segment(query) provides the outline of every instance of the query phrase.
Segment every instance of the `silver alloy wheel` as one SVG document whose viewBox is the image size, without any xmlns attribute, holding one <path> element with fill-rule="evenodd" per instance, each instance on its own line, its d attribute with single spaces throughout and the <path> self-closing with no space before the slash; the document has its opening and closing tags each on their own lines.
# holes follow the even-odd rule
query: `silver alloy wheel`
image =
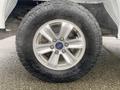
<svg viewBox="0 0 120 90">
<path fill-rule="evenodd" d="M 86 42 L 85 37 L 83 33 L 79 27 L 73 23 L 67 20 L 59 19 L 54 19 L 56 20 L 52 20 L 46 23 L 39 28 L 35 34 L 33 41 L 33 50 L 36 57 L 41 64 L 46 67 L 53 70 L 65 70 L 69 69 L 73 67 L 79 63 L 83 57 L 85 53 L 86 47 Z"/>
</svg>

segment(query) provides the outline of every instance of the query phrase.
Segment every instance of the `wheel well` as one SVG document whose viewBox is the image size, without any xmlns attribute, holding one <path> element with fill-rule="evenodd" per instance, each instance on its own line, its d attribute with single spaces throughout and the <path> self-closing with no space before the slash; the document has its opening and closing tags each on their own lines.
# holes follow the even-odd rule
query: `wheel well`
<svg viewBox="0 0 120 90">
<path fill-rule="evenodd" d="M 106 34 L 110 34 L 116 36 L 117 36 L 118 31 L 117 26 L 110 16 L 107 12 L 106 9 L 105 9 L 103 4 L 101 3 L 99 4 L 81 4 L 86 8 L 94 15 L 98 22 L 102 30 L 102 33 L 106 35 Z"/>
<path fill-rule="evenodd" d="M 118 30 L 116 25 L 105 9 L 103 4 L 101 3 L 97 4 L 79 4 L 82 5 L 86 8 L 94 15 L 97 20 L 99 24 L 102 29 L 102 31 L 103 35 L 110 34 L 116 36 L 117 36 Z M 32 8 L 38 4 L 42 3 L 44 2 L 40 2 L 38 3 L 31 1 L 33 2 L 29 1 L 29 3 L 25 1 L 23 2 L 19 2 L 17 6 L 14 10 L 12 14 L 15 18 L 24 17 L 26 13 L 32 9 Z"/>
</svg>

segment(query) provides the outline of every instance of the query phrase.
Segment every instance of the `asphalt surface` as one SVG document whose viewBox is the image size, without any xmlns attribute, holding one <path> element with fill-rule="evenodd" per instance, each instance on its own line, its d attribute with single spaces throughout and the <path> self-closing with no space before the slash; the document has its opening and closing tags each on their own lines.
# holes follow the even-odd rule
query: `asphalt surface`
<svg viewBox="0 0 120 90">
<path fill-rule="evenodd" d="M 71 83 L 57 84 L 53 84 L 41 81 L 30 75 L 24 68 L 21 64 L 18 57 L 16 53 L 15 46 L 15 36 L 13 36 L 8 38 L 0 40 L 0 90 L 119 90 L 120 88 L 120 59 L 112 53 L 104 48 L 103 48 L 101 56 L 98 61 L 95 67 L 85 76 L 80 80 Z"/>
<path fill-rule="evenodd" d="M 22 66 L 16 53 L 15 44 L 15 36 L 12 36 L 15 34 L 16 28 L 19 22 L 15 21 L 13 21 L 14 23 L 14 25 L 12 25 L 8 23 L 8 28 L 9 26 L 12 31 L 13 32 L 7 32 L 8 34 L 5 32 L 1 33 L 0 38 L 0 90 L 120 90 L 120 57 L 119 59 L 120 53 L 120 43 L 118 43 L 120 40 L 118 40 L 112 37 L 104 37 L 103 39 L 103 43 L 104 45 L 102 51 L 101 56 L 98 61 L 95 67 L 85 76 L 81 79 L 77 81 L 69 83 L 65 83 L 61 84 L 62 83 L 56 84 L 54 84 L 41 81 L 34 77 L 25 70 L 23 66 Z M 7 36 L 4 36 L 5 35 Z"/>
</svg>

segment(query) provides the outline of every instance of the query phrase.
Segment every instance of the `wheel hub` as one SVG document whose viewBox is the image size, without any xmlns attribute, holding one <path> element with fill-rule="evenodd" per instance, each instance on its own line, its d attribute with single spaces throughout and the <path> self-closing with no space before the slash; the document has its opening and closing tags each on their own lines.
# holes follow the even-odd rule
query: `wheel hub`
<svg viewBox="0 0 120 90">
<path fill-rule="evenodd" d="M 63 49 L 64 46 L 62 42 L 57 42 L 55 46 L 57 50 L 58 49 L 59 50 Z"/>
</svg>

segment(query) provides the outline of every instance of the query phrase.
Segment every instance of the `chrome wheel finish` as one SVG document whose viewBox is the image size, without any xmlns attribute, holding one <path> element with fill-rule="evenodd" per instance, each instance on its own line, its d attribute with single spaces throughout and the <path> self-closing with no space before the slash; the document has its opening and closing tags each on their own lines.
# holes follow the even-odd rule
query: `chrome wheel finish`
<svg viewBox="0 0 120 90">
<path fill-rule="evenodd" d="M 79 27 L 73 23 L 69 21 L 60 19 L 55 19 L 57 20 L 53 20 L 46 23 L 39 28 L 35 34 L 33 41 L 33 50 L 36 57 L 41 64 L 46 67 L 53 70 L 64 70 L 69 69 L 73 67 L 79 63 L 83 57 L 85 53 L 86 45 L 85 37 L 83 33 Z"/>
</svg>

